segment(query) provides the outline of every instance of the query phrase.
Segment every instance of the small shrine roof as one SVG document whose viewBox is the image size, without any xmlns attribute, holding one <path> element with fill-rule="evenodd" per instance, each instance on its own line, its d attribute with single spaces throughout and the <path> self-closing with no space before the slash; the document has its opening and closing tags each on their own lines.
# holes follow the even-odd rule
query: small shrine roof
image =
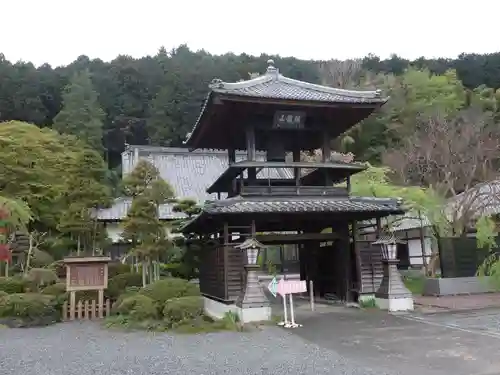
<svg viewBox="0 0 500 375">
<path fill-rule="evenodd" d="M 272 212 L 279 213 L 322 212 L 366 212 L 387 211 L 393 213 L 403 213 L 399 200 L 394 199 L 385 199 L 361 197 L 334 197 L 330 198 L 320 197 L 275 197 L 265 198 L 261 197 L 253 198 L 244 198 L 240 196 L 224 200 L 208 202 L 202 211 L 211 214 L 238 213 L 261 213 Z"/>
<path fill-rule="evenodd" d="M 203 219 L 203 217 L 214 217 L 219 215 L 248 214 L 252 215 L 257 214 L 295 214 L 306 213 L 310 214 L 315 213 L 348 213 L 369 214 L 373 213 L 380 216 L 404 213 L 401 199 L 396 199 L 361 197 L 333 197 L 329 198 L 321 197 L 245 197 L 237 196 L 237 197 L 216 201 L 207 202 L 203 208 L 201 213 L 190 221 L 184 225 L 183 231 L 189 231 L 193 226 L 196 226 L 195 222 Z"/>
<path fill-rule="evenodd" d="M 300 103 L 306 104 L 311 103 L 317 106 L 340 105 L 363 105 L 375 108 L 387 102 L 388 98 L 383 96 L 381 90 L 362 91 L 358 90 L 349 90 L 325 86 L 297 80 L 283 76 L 275 66 L 273 60 L 269 60 L 265 74 L 252 79 L 233 83 L 225 82 L 220 79 L 213 79 L 209 86 L 210 91 L 203 105 L 199 116 L 191 131 L 186 137 L 185 144 L 190 144 L 198 131 L 202 122 L 215 95 L 229 99 L 249 100 L 253 99 Z"/>
</svg>

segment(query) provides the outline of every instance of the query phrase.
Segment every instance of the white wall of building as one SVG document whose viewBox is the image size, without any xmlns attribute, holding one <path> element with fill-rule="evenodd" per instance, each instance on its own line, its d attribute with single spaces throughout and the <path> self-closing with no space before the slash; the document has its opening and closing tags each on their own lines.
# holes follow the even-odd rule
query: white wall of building
<svg viewBox="0 0 500 375">
<path fill-rule="evenodd" d="M 109 222 L 107 223 L 106 224 L 106 228 L 108 236 L 111 240 L 114 243 L 118 243 L 122 241 L 122 234 L 123 230 L 121 226 L 121 223 L 117 222 Z M 179 235 L 181 234 L 174 233 L 176 234 L 171 233 L 169 229 L 167 227 L 166 230 L 166 235 L 169 237 L 174 237 Z"/>
<path fill-rule="evenodd" d="M 407 241 L 410 260 L 410 264 L 413 266 L 423 266 L 422 247 L 422 242 L 419 237 L 418 239 L 410 239 Z M 427 260 L 427 263 L 429 263 L 431 257 L 432 251 L 432 239 L 428 237 L 424 239 L 424 249 Z"/>
</svg>

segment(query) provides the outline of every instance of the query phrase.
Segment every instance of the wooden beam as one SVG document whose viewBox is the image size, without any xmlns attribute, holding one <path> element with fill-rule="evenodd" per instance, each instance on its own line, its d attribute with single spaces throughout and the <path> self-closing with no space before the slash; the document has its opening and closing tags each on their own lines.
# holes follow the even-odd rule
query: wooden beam
<svg viewBox="0 0 500 375">
<path fill-rule="evenodd" d="M 264 244 L 269 243 L 278 243 L 282 244 L 289 243 L 295 243 L 303 241 L 319 241 L 323 242 L 335 240 L 339 238 L 339 235 L 336 233 L 303 233 L 299 234 L 271 234 L 257 235 L 256 238 L 258 241 Z"/>
</svg>

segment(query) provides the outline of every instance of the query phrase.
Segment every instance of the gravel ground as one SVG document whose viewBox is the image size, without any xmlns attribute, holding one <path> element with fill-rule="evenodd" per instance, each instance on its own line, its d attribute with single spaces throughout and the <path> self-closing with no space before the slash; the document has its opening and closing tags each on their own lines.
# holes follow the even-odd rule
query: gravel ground
<svg viewBox="0 0 500 375">
<path fill-rule="evenodd" d="M 45 328 L 17 329 L 0 329 L 0 374 L 5 375 L 118 375 L 125 374 L 144 375 L 168 374 L 183 375 L 257 374 L 332 375 L 396 375 L 396 373 L 383 371 L 358 365 L 356 359 L 345 359 L 335 352 L 318 347 L 282 329 L 269 327 L 261 331 L 248 333 L 235 333 L 231 332 L 197 335 L 175 335 L 138 332 L 121 332 L 106 330 L 95 323 L 82 322 L 60 324 Z"/>
</svg>

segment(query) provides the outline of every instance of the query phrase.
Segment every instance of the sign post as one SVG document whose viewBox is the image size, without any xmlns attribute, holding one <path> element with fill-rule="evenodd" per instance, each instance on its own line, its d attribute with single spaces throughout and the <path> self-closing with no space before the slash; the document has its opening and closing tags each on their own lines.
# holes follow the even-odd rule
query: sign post
<svg viewBox="0 0 500 375">
<path fill-rule="evenodd" d="M 286 296 L 284 294 L 282 297 L 283 301 L 284 317 L 284 321 L 279 322 L 278 325 L 283 326 L 289 326 L 287 310 Z M 275 276 L 272 280 L 268 285 L 268 289 L 271 294 L 275 297 L 277 296 L 278 282 Z"/>
<path fill-rule="evenodd" d="M 295 320 L 293 301 L 293 294 L 298 293 L 302 293 L 307 291 L 307 286 L 306 281 L 300 280 L 288 280 L 280 279 L 277 287 L 277 291 L 283 298 L 284 303 L 285 321 L 283 325 L 286 328 L 295 328 L 303 326 L 296 323 Z M 290 309 L 290 314 L 291 322 L 287 322 L 286 296 L 289 295 Z"/>
</svg>

